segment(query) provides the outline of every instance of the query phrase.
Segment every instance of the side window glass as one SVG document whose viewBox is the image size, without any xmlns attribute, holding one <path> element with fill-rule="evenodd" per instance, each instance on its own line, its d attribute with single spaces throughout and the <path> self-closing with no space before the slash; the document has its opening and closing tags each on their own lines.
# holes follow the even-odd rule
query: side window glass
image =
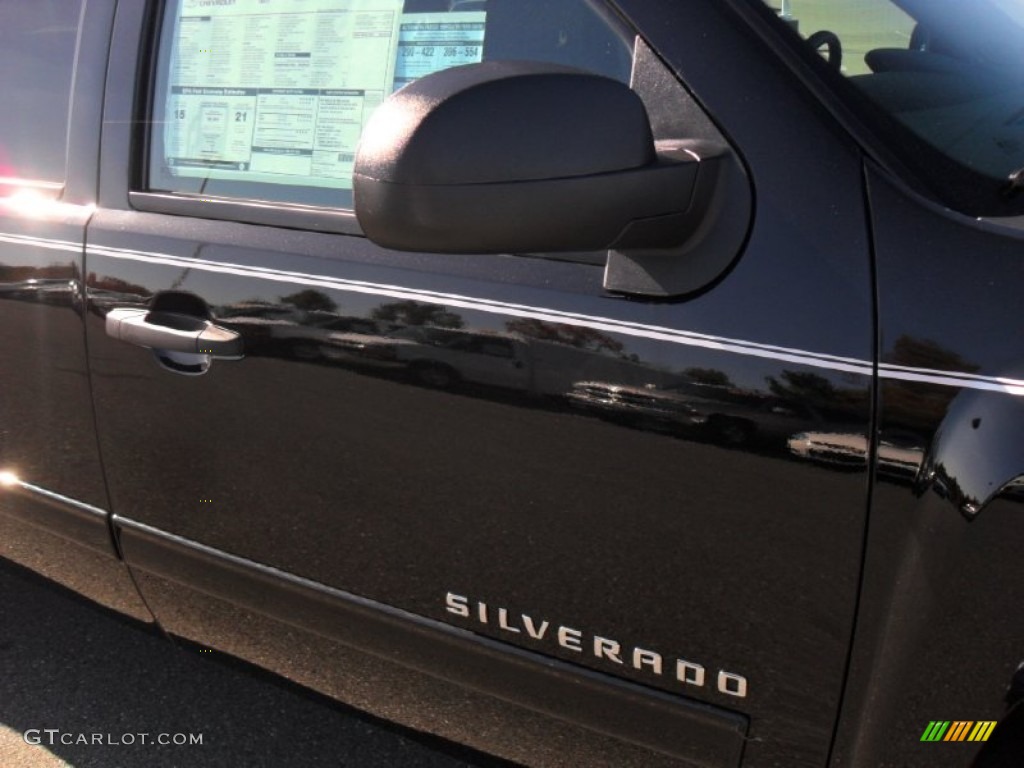
<svg viewBox="0 0 1024 768">
<path fill-rule="evenodd" d="M 633 38 L 601 0 L 286 0 L 168 0 L 160 31 L 148 155 L 147 190 L 189 196 L 279 202 L 336 209 L 352 208 L 351 182 L 356 146 L 372 112 L 389 94 L 420 77 L 449 67 L 497 59 L 528 59 L 567 64 L 629 81 Z"/>
<path fill-rule="evenodd" d="M 776 0 L 772 5 L 781 18 L 819 50 L 824 59 L 847 76 L 856 76 L 871 73 L 868 60 L 873 51 L 892 49 L 908 49 L 914 26 L 914 20 L 896 5 L 884 0 L 845 0 L 823 3 L 812 0 Z M 828 43 L 833 37 L 839 40 L 839 51 Z"/>
<path fill-rule="evenodd" d="M 0 0 L 0 102 L 4 106 L 0 110 L 0 182 L 17 182 L 19 187 L 32 182 L 46 182 L 45 187 L 64 183 L 70 95 L 82 1 L 78 0 L 34 0 L 30 2 Z"/>
<path fill-rule="evenodd" d="M 838 0 L 826 3 L 809 0 L 770 0 L 767 5 L 825 59 L 822 65 L 842 74 L 869 115 L 890 147 L 950 206 L 974 215 L 1007 215 L 1024 213 L 1024 81 L 1024 5 L 1017 0 L 972 0 L 968 3 L 907 2 L 903 0 Z"/>
</svg>

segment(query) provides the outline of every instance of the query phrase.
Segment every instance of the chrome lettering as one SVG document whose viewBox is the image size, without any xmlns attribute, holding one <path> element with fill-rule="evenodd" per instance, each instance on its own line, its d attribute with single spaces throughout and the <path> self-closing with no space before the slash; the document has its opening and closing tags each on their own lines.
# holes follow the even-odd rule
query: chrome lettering
<svg viewBox="0 0 1024 768">
<path fill-rule="evenodd" d="M 633 667 L 640 671 L 645 665 L 650 667 L 654 674 L 662 675 L 662 658 L 660 654 L 647 650 L 639 648 L 635 648 L 632 655 Z"/>
<path fill-rule="evenodd" d="M 582 652 L 582 646 L 581 642 L 582 632 L 564 626 L 560 626 L 557 633 L 558 641 L 559 645 L 572 651 Z"/>
<path fill-rule="evenodd" d="M 705 681 L 705 670 L 703 666 L 698 664 L 686 661 L 677 659 L 676 672 L 676 677 L 682 683 L 694 685 L 700 687 L 704 685 Z"/>
<path fill-rule="evenodd" d="M 747 682 L 745 677 L 724 671 L 720 671 L 718 675 L 718 689 L 720 693 L 742 698 L 747 696 Z"/>
<path fill-rule="evenodd" d="M 550 640 L 564 649 L 582 654 L 585 646 L 593 652 L 593 658 L 622 666 L 629 664 L 632 669 L 643 675 L 663 676 L 666 659 L 661 653 L 637 646 L 624 646 L 618 641 L 604 636 L 592 635 L 566 625 L 558 625 Z M 523 635 L 535 641 L 543 641 L 548 637 L 553 624 L 547 620 L 539 620 L 525 614 L 511 615 L 507 608 L 495 607 L 496 628 L 515 635 Z M 486 602 L 472 600 L 466 596 L 448 592 L 445 597 L 445 611 L 460 618 L 491 626 L 493 613 Z M 674 679 L 682 685 L 694 688 L 707 688 L 708 670 L 702 664 L 675 657 Z M 748 694 L 748 681 L 744 676 L 719 669 L 716 678 L 715 690 L 721 694 L 737 698 L 745 698 Z"/>
<path fill-rule="evenodd" d="M 619 655 L 621 651 L 621 645 L 616 641 L 598 636 L 594 636 L 594 655 L 598 658 L 606 658 L 618 664 L 624 664 Z"/>
<path fill-rule="evenodd" d="M 532 639 L 539 640 L 543 639 L 550 625 L 548 621 L 542 621 L 539 628 L 534 624 L 532 617 L 526 615 L 522 615 L 523 624 L 527 633 Z"/>
<path fill-rule="evenodd" d="M 451 613 L 467 619 L 470 615 L 470 611 L 468 606 L 469 598 L 451 593 L 447 593 L 446 598 L 446 610 Z"/>
<path fill-rule="evenodd" d="M 520 633 L 520 629 L 508 625 L 507 620 L 508 617 L 507 610 L 503 608 L 498 608 L 498 626 L 502 629 L 516 634 Z"/>
</svg>

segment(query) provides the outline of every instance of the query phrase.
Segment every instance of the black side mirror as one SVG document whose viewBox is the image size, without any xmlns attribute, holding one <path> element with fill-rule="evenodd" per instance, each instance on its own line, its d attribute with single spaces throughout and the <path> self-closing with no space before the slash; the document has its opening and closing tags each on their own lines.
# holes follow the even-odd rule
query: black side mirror
<svg viewBox="0 0 1024 768">
<path fill-rule="evenodd" d="M 357 153 L 353 180 L 356 215 L 363 230 L 374 243 L 397 250 L 460 253 L 556 252 L 607 249 L 620 253 L 666 254 L 681 248 L 702 225 L 713 200 L 720 167 L 729 155 L 728 147 L 693 141 L 654 141 L 645 105 L 634 91 L 618 81 L 567 67 L 535 62 L 487 62 L 440 71 L 414 82 L 389 97 L 367 124 Z"/>
</svg>

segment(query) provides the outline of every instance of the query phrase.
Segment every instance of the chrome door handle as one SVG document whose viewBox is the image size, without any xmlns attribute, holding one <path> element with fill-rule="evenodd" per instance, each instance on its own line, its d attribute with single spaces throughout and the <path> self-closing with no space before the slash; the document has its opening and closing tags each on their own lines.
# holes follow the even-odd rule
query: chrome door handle
<svg viewBox="0 0 1024 768">
<path fill-rule="evenodd" d="M 207 320 L 187 315 L 136 308 L 114 308 L 106 314 L 106 332 L 108 336 L 140 346 L 162 351 L 204 355 L 217 359 L 237 360 L 244 358 L 244 347 L 242 337 L 238 333 L 218 326 Z"/>
</svg>

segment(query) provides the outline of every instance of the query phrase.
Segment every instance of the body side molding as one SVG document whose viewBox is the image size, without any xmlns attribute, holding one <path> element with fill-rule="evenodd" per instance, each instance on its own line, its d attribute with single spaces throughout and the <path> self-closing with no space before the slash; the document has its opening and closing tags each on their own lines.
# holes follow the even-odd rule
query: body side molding
<svg viewBox="0 0 1024 768">
<path fill-rule="evenodd" d="M 0 513 L 45 529 L 64 538 L 111 556 L 115 554 L 107 519 L 107 511 L 21 480 L 12 474 L 5 472 L 0 474 Z"/>
<path fill-rule="evenodd" d="M 116 515 L 114 519 L 121 545 L 134 567 L 291 624 L 396 663 L 527 708 L 701 766 L 739 766 L 749 719 L 733 712 L 672 696 L 536 654 L 265 566 Z"/>
</svg>

